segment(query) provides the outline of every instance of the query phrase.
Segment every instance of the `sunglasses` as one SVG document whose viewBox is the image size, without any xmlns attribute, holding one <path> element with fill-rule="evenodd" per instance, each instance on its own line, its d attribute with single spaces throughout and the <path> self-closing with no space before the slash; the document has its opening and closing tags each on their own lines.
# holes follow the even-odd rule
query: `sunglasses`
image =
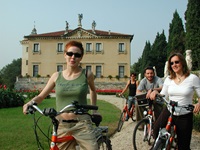
<svg viewBox="0 0 200 150">
<path fill-rule="evenodd" d="M 181 61 L 173 61 L 175 62 L 170 62 L 170 65 L 177 64 L 181 63 L 179 62 Z"/>
<path fill-rule="evenodd" d="M 67 52 L 66 51 L 66 55 L 70 56 L 70 57 L 74 55 L 77 59 L 78 58 L 82 57 L 82 54 L 79 53 Z"/>
</svg>

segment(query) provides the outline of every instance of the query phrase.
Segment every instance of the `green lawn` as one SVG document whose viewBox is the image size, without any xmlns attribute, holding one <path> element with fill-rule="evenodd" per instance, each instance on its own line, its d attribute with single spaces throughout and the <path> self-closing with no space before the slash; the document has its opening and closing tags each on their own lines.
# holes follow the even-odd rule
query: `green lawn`
<svg viewBox="0 0 200 150">
<path fill-rule="evenodd" d="M 37 142 L 36 144 L 35 136 L 33 130 L 33 122 L 32 115 L 24 115 L 22 112 L 22 107 L 16 107 L 18 108 L 14 108 L 0 109 L 0 149 L 3 150 L 32 150 L 37 149 Z M 120 110 L 116 107 L 113 105 L 109 103 L 104 101 L 98 100 L 97 104 L 99 107 L 99 111 L 103 118 L 101 125 L 109 126 L 109 135 L 113 134 L 115 131 L 117 127 L 118 119 L 120 114 Z M 41 117 L 39 121 L 39 125 L 43 131 L 47 134 L 50 126 L 51 126 L 51 122 L 49 118 L 47 117 Z M 42 102 L 39 106 L 42 108 L 49 107 L 55 107 L 55 98 L 50 98 L 52 99 L 47 99 Z M 40 140 L 42 145 L 43 145 L 45 150 L 48 150 L 48 143 L 46 137 L 44 137 L 38 130 Z M 36 115 L 39 116 L 38 112 Z"/>
</svg>

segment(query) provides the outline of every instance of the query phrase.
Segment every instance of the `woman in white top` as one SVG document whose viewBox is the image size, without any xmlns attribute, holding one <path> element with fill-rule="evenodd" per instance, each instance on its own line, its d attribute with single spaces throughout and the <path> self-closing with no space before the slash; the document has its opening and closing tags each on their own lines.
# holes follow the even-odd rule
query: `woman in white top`
<svg viewBox="0 0 200 150">
<path fill-rule="evenodd" d="M 169 57 L 168 62 L 168 66 L 169 76 L 165 79 L 163 87 L 160 93 L 161 94 L 165 95 L 169 100 L 172 100 L 178 102 L 178 106 L 188 105 L 189 104 L 193 104 L 193 97 L 195 90 L 198 97 L 198 103 L 194 104 L 194 113 L 198 113 L 200 110 L 200 78 L 195 75 L 190 73 L 189 69 L 188 69 L 186 61 L 183 55 L 179 53 L 174 53 Z M 190 150 L 190 144 L 193 125 L 193 113 L 184 109 L 178 110 L 178 108 L 176 108 L 176 113 L 173 114 L 173 119 L 175 124 L 177 128 L 178 148 L 180 150 Z M 158 136 L 159 129 L 166 126 L 168 117 L 170 114 L 169 110 L 170 110 L 167 106 L 162 112 L 155 124 L 154 129 L 154 137 L 156 140 L 157 134 Z"/>
</svg>

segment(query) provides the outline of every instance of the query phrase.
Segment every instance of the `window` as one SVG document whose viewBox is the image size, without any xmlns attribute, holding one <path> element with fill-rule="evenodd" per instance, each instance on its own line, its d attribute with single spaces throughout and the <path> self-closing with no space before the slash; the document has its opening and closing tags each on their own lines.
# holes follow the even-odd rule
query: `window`
<svg viewBox="0 0 200 150">
<path fill-rule="evenodd" d="M 92 43 L 86 43 L 86 52 L 91 52 L 92 50 Z"/>
<path fill-rule="evenodd" d="M 28 60 L 26 60 L 26 65 L 28 65 Z"/>
<path fill-rule="evenodd" d="M 119 66 L 119 77 L 122 78 L 124 77 L 124 66 Z"/>
<path fill-rule="evenodd" d="M 58 43 L 57 46 L 57 52 L 63 52 L 63 43 Z"/>
<path fill-rule="evenodd" d="M 91 70 L 91 66 L 86 66 L 86 70 L 92 71 Z"/>
<path fill-rule="evenodd" d="M 33 77 L 36 77 L 38 75 L 39 67 L 38 65 L 33 65 Z"/>
<path fill-rule="evenodd" d="M 102 50 L 102 44 L 100 43 L 96 43 L 96 52 L 101 52 Z"/>
<path fill-rule="evenodd" d="M 99 78 L 101 77 L 101 66 L 96 66 L 96 77 Z"/>
<path fill-rule="evenodd" d="M 119 52 L 124 52 L 125 51 L 125 47 L 124 43 L 119 43 Z"/>
<path fill-rule="evenodd" d="M 39 52 L 39 43 L 35 43 L 33 48 L 33 52 Z"/>
<path fill-rule="evenodd" d="M 57 72 L 63 71 L 63 65 L 57 65 Z"/>
<path fill-rule="evenodd" d="M 26 47 L 26 52 L 28 52 L 28 47 Z"/>
</svg>

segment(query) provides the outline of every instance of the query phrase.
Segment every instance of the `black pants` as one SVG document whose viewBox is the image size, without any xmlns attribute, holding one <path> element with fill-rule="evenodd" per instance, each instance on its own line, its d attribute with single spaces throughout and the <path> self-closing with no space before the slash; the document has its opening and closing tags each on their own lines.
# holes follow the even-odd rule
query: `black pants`
<svg viewBox="0 0 200 150">
<path fill-rule="evenodd" d="M 176 133 L 177 131 L 178 145 L 178 150 L 190 150 L 190 145 L 192 132 L 193 124 L 193 113 L 189 113 L 189 114 L 178 116 L 174 116 L 173 114 L 173 123 L 176 125 L 177 129 Z M 164 108 L 162 112 L 157 120 L 154 125 L 154 139 L 156 139 L 158 135 L 159 129 L 165 127 L 167 123 L 168 119 L 169 115 L 170 117 L 170 113 L 167 108 L 168 107 Z"/>
</svg>

